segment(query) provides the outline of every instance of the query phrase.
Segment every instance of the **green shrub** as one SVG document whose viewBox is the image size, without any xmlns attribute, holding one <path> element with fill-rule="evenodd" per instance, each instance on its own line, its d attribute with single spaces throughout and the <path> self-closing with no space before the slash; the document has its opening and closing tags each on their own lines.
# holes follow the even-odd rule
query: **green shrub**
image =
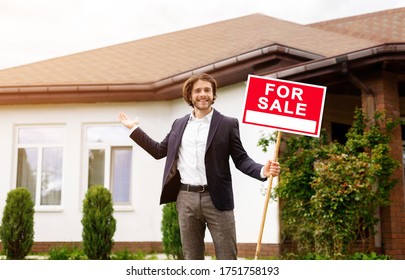
<svg viewBox="0 0 405 280">
<path fill-rule="evenodd" d="M 140 251 L 133 253 L 126 249 L 123 251 L 117 252 L 111 255 L 111 259 L 114 260 L 148 260 L 157 259 L 156 256 L 146 256 L 144 252 Z"/>
<path fill-rule="evenodd" d="M 68 260 L 70 257 L 70 248 L 63 246 L 64 247 L 59 247 L 51 248 L 49 252 L 49 259 L 52 260 Z"/>
<path fill-rule="evenodd" d="M 89 259 L 109 259 L 112 249 L 114 243 L 113 238 L 116 228 L 116 221 L 113 215 L 113 206 L 111 192 L 102 186 L 91 186 L 89 189 L 83 202 L 83 217 L 81 221 L 83 226 L 82 236 L 83 240 L 82 244 L 84 253 L 86 254 Z"/>
<path fill-rule="evenodd" d="M 390 257 L 386 255 L 382 255 L 378 254 L 375 252 L 368 253 L 360 252 L 355 252 L 355 253 L 347 255 L 342 255 L 341 254 L 340 259 L 345 260 L 390 260 Z M 288 253 L 284 255 L 282 259 L 291 260 L 329 260 L 336 259 L 330 256 L 328 256 L 310 252 L 303 255 L 300 255 L 292 253 Z"/>
<path fill-rule="evenodd" d="M 63 245 L 64 246 L 59 246 L 51 248 L 48 253 L 49 255 L 49 260 L 87 260 L 88 258 L 80 248 Z M 150 260 L 157 259 L 156 255 L 145 255 L 145 253 L 141 251 L 135 253 L 131 252 L 127 249 L 123 250 L 125 251 L 120 251 L 110 254 L 109 259 L 112 260 Z"/>
<path fill-rule="evenodd" d="M 398 126 L 399 121 L 387 119 L 381 111 L 376 113 L 373 120 L 368 120 L 362 110 L 356 110 L 353 124 L 347 135 L 347 142 L 343 144 L 334 142 L 327 143 L 324 131 L 321 138 L 301 137 L 291 137 L 286 142 L 285 151 L 280 160 L 282 171 L 281 179 L 275 191 L 281 206 L 281 222 L 283 238 L 291 241 L 296 248 L 298 255 L 307 257 L 340 259 L 349 256 L 358 241 L 362 242 L 362 249 L 366 252 L 372 249 L 368 247 L 375 233 L 375 226 L 378 221 L 375 215 L 378 208 L 389 204 L 389 192 L 397 181 L 392 178 L 393 172 L 399 167 L 399 163 L 391 157 L 389 144 L 393 129 Z M 269 144 L 271 139 L 260 139 L 259 144 L 265 147 Z"/>
<path fill-rule="evenodd" d="M 34 241 L 34 204 L 31 198 L 30 192 L 24 188 L 16 188 L 8 193 L 2 219 L 2 225 L 0 229 L 0 237 L 2 241 L 4 253 L 6 254 L 7 259 L 12 259 L 16 260 L 23 259 L 27 256 L 31 249 Z"/>
<path fill-rule="evenodd" d="M 174 203 L 169 203 L 164 205 L 163 210 L 163 215 L 162 219 L 161 230 L 163 237 L 162 241 L 164 253 L 169 257 L 167 258 L 180 259 L 178 260 L 184 259 L 182 248 L 178 218 L 178 214 L 176 208 L 176 203 L 172 202 Z"/>
<path fill-rule="evenodd" d="M 377 252 L 365 253 L 361 252 L 357 252 L 353 254 L 350 259 L 353 260 L 390 260 L 390 257 L 386 255 L 382 255 L 375 253 Z"/>
<path fill-rule="evenodd" d="M 49 250 L 49 260 L 82 260 L 87 259 L 87 258 L 81 249 L 76 247 L 62 246 L 58 246 L 60 247 L 54 247 Z"/>
</svg>

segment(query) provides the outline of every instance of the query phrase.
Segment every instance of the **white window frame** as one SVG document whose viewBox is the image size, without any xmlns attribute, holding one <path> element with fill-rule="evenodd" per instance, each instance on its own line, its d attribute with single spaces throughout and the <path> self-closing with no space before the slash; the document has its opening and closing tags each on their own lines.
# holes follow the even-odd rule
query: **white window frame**
<svg viewBox="0 0 405 280">
<path fill-rule="evenodd" d="M 34 210 L 37 212 L 58 212 L 63 210 L 64 192 L 64 174 L 66 154 L 65 155 L 66 149 L 65 145 L 66 139 L 66 130 L 65 125 L 61 124 L 38 124 L 34 125 L 15 125 L 15 152 L 14 156 L 15 160 L 13 176 L 13 188 L 22 187 L 17 185 L 18 179 L 18 153 L 19 149 L 26 149 L 33 148 L 38 149 L 37 167 L 36 184 L 36 191 L 34 205 Z M 41 183 L 42 175 L 43 152 L 44 148 L 62 148 L 62 163 L 61 172 L 62 176 L 61 181 L 61 200 L 59 205 L 41 205 Z M 20 144 L 19 133 L 20 129 L 45 129 L 47 128 L 61 128 L 63 131 L 62 139 L 61 143 L 45 143 L 47 142 L 40 143 Z"/>
<path fill-rule="evenodd" d="M 83 168 L 82 175 L 83 173 L 82 188 L 82 198 L 83 200 L 88 189 L 89 171 L 89 154 L 90 150 L 105 150 L 104 181 L 104 187 L 109 190 L 113 195 L 111 186 L 112 166 L 112 148 L 130 148 L 132 153 L 131 160 L 131 167 L 133 163 L 133 155 L 134 149 L 129 137 L 129 129 L 127 135 L 120 140 L 107 143 L 106 142 L 94 143 L 87 143 L 87 129 L 90 127 L 122 127 L 126 129 L 122 124 L 112 123 L 87 123 L 83 125 L 82 133 L 83 137 Z M 133 205 L 132 188 L 133 175 L 131 171 L 129 181 L 130 188 L 129 191 L 128 203 L 114 203 L 113 207 L 115 211 L 133 211 L 134 209 Z"/>
</svg>

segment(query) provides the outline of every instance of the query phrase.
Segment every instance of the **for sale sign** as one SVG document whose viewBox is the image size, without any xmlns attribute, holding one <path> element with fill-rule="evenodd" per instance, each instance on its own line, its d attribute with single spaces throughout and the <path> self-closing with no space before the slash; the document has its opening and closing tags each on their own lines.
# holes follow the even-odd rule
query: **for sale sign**
<svg viewBox="0 0 405 280">
<path fill-rule="evenodd" d="M 250 75 L 248 78 L 245 97 L 245 104 L 242 123 L 245 123 L 273 128 L 282 131 L 310 136 L 319 137 L 326 91 L 326 87 L 315 85 L 262 77 Z"/>
</svg>

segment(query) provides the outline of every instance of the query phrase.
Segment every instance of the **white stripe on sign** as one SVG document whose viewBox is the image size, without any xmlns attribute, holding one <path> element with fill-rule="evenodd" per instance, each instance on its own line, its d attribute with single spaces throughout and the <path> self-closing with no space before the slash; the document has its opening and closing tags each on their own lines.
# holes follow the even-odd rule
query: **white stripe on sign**
<svg viewBox="0 0 405 280">
<path fill-rule="evenodd" d="M 316 127 L 317 122 L 312 120 L 308 120 L 291 117 L 271 114 L 254 111 L 246 110 L 245 122 L 270 126 L 281 127 L 288 129 L 300 131 L 310 133 L 315 133 Z"/>
</svg>

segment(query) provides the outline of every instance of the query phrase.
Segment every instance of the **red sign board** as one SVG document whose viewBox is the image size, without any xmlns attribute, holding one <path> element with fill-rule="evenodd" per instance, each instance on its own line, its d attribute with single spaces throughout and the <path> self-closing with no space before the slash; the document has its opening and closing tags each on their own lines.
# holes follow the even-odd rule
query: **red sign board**
<svg viewBox="0 0 405 280">
<path fill-rule="evenodd" d="M 319 137 L 323 111 L 324 102 L 326 94 L 326 87 L 315 85 L 262 77 L 249 75 L 247 83 L 245 98 L 245 104 L 242 123 L 263 126 L 273 128 L 281 131 L 310 136 Z"/>
</svg>

